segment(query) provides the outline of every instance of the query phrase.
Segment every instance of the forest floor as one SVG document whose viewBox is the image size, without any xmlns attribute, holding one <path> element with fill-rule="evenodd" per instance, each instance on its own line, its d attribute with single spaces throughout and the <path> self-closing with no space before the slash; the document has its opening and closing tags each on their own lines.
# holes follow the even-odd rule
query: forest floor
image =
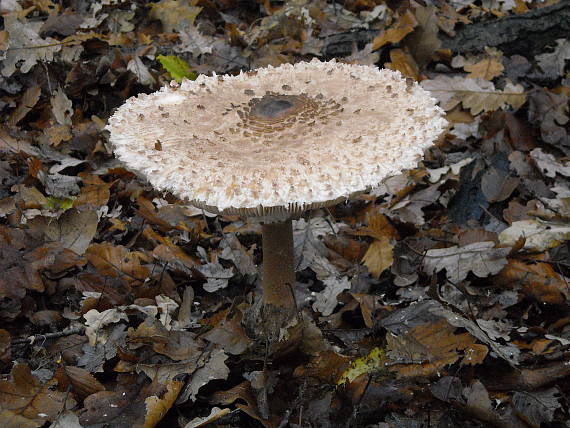
<svg viewBox="0 0 570 428">
<path fill-rule="evenodd" d="M 347 1 L 297 0 L 289 2 L 224 0 L 99 1 L 2 0 L 0 38 L 0 300 L 0 425 L 5 428 L 38 427 L 243 427 L 570 427 L 570 157 L 569 116 L 570 2 L 549 0 Z M 242 322 L 259 295 L 259 267 L 262 261 L 260 226 L 236 217 L 213 216 L 183 204 L 175 196 L 158 192 L 115 159 L 105 126 L 110 115 L 129 97 L 158 90 L 170 81 L 307 60 L 314 58 L 393 68 L 431 92 L 445 111 L 450 127 L 417 168 L 386 180 L 379 188 L 329 209 L 315 210 L 294 222 L 297 275 L 295 292 L 305 335 L 289 354 L 250 337 Z"/>
</svg>

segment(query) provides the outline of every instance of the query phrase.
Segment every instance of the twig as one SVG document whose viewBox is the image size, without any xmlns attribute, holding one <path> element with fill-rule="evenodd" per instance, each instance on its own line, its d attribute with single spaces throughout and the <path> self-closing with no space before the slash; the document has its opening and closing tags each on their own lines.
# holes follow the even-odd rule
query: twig
<svg viewBox="0 0 570 428">
<path fill-rule="evenodd" d="M 32 344 L 38 339 L 43 339 L 44 341 L 50 339 L 58 338 L 75 334 L 82 333 L 85 329 L 84 325 L 76 327 L 65 329 L 61 331 L 50 333 L 34 335 L 29 336 L 25 338 L 17 338 L 12 340 L 12 344 L 17 344 L 28 343 Z"/>
</svg>

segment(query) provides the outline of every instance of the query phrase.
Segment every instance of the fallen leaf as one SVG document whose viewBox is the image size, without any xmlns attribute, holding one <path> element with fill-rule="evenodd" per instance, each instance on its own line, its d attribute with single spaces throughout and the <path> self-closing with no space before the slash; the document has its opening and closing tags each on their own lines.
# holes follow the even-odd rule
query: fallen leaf
<svg viewBox="0 0 570 428">
<path fill-rule="evenodd" d="M 396 336 L 391 334 L 386 336 L 387 344 L 387 356 L 391 361 L 389 369 L 396 372 L 402 377 L 410 377 L 421 376 L 430 377 L 434 376 L 446 366 L 452 364 L 460 359 L 461 355 L 456 351 L 461 351 L 473 345 L 475 340 L 470 334 L 466 333 L 455 334 L 456 327 L 451 325 L 443 318 L 435 322 L 423 324 L 413 327 L 407 332 Z"/>
<path fill-rule="evenodd" d="M 86 328 L 85 333 L 89 339 L 90 346 L 95 346 L 97 342 L 104 344 L 106 343 L 108 337 L 107 333 L 102 328 L 108 325 L 117 323 L 122 320 L 128 321 L 128 316 L 117 308 L 113 308 L 100 312 L 95 309 L 92 309 L 83 315 L 86 321 Z"/>
<path fill-rule="evenodd" d="M 385 64 L 385 67 L 395 70 L 399 71 L 405 76 L 413 79 L 418 81 L 420 76 L 419 68 L 414 59 L 410 54 L 405 51 L 401 49 L 392 49 L 390 52 L 390 58 L 391 62 Z"/>
<path fill-rule="evenodd" d="M 209 358 L 204 365 L 196 370 L 192 375 L 192 377 L 188 385 L 190 393 L 190 399 L 195 402 L 200 388 L 215 379 L 227 379 L 230 371 L 225 362 L 228 357 L 222 349 L 219 348 L 212 351 Z"/>
<path fill-rule="evenodd" d="M 171 32 L 183 29 L 183 25 L 190 25 L 194 23 L 194 21 L 202 9 L 201 7 L 191 6 L 184 0 L 179 1 L 171 0 L 162 0 L 157 3 L 150 3 L 151 10 L 150 17 L 161 21 L 163 25 L 163 31 L 167 32 Z"/>
<path fill-rule="evenodd" d="M 353 381 L 362 374 L 369 374 L 378 370 L 385 369 L 385 363 L 386 359 L 385 352 L 377 347 L 371 350 L 366 356 L 355 359 L 341 375 L 337 382 L 337 385 L 342 385 L 347 382 L 349 383 Z"/>
<path fill-rule="evenodd" d="M 220 418 L 230 413 L 230 409 L 228 408 L 221 409 L 217 407 L 213 407 L 211 410 L 209 415 L 204 417 L 197 417 L 193 419 L 184 426 L 184 428 L 197 428 L 213 423 Z"/>
<path fill-rule="evenodd" d="M 502 57 L 502 53 L 496 49 L 485 47 L 485 56 L 477 62 L 465 64 L 464 69 L 469 72 L 468 77 L 471 78 L 481 78 L 485 80 L 492 80 L 502 74 L 504 67 L 501 61 Z"/>
<path fill-rule="evenodd" d="M 513 367 L 519 363 L 520 355 L 520 349 L 511 343 L 507 344 L 503 344 L 493 340 L 473 321 L 462 317 L 450 310 L 444 308 L 438 303 L 427 306 L 427 310 L 431 313 L 446 318 L 450 325 L 464 328 L 474 337 L 491 348 L 493 356 L 497 356 L 505 361 Z"/>
<path fill-rule="evenodd" d="M 56 124 L 45 129 L 45 134 L 48 139 L 50 145 L 57 147 L 63 142 L 71 140 L 73 136 L 71 132 L 71 127 L 68 125 L 60 125 Z"/>
<path fill-rule="evenodd" d="M 485 172 L 481 178 L 481 189 L 488 202 L 501 202 L 510 197 L 513 192 L 518 186 L 520 182 L 519 178 L 511 176 L 511 174 L 509 170 L 493 167 L 489 167 Z"/>
<path fill-rule="evenodd" d="M 191 71 L 190 65 L 180 57 L 173 55 L 158 55 L 157 58 L 161 64 L 171 76 L 175 80 L 179 83 L 181 83 L 183 79 L 195 80 L 197 76 L 196 72 Z"/>
<path fill-rule="evenodd" d="M 513 396 L 512 401 L 518 416 L 534 428 L 540 428 L 543 423 L 552 423 L 555 411 L 561 408 L 561 404 L 559 401 L 561 398 L 561 392 L 556 388 L 551 388 L 541 391 L 516 391 Z"/>
<path fill-rule="evenodd" d="M 423 209 L 424 208 L 437 202 L 441 194 L 442 193 L 438 190 L 440 183 L 437 183 L 426 188 L 413 193 L 391 206 L 387 215 L 392 218 L 420 226 L 425 224 Z"/>
<path fill-rule="evenodd" d="M 351 283 L 347 277 L 338 278 L 330 277 L 324 280 L 323 282 L 325 286 L 324 290 L 316 294 L 316 299 L 312 306 L 314 310 L 319 312 L 324 316 L 331 315 L 338 303 L 337 300 L 337 296 L 345 290 L 350 289 Z"/>
<path fill-rule="evenodd" d="M 22 96 L 18 104 L 18 107 L 13 111 L 8 119 L 8 124 L 13 126 L 18 124 L 34 107 L 40 99 L 41 91 L 41 87 L 37 86 L 32 86 L 27 89 Z"/>
<path fill-rule="evenodd" d="M 74 366 L 65 366 L 58 368 L 55 377 L 58 381 L 58 384 L 61 390 L 67 390 L 68 386 L 72 387 L 71 391 L 81 399 L 82 399 L 94 393 L 106 390 L 105 386 L 98 381 L 93 375 L 86 370 L 82 368 Z"/>
<path fill-rule="evenodd" d="M 498 235 L 500 243 L 503 245 L 513 246 L 521 238 L 525 239 L 523 248 L 535 251 L 544 251 L 550 248 L 553 248 L 570 239 L 570 226 L 566 223 L 545 222 L 539 219 L 526 219 L 512 222 L 511 226 L 504 230 Z"/>
<path fill-rule="evenodd" d="M 232 261 L 239 272 L 243 275 L 256 275 L 258 272 L 257 266 L 255 265 L 251 251 L 247 251 L 243 245 L 240 242 L 234 233 L 230 233 L 228 234 L 224 234 L 223 238 L 220 244 L 220 249 L 222 249 L 222 253 L 220 254 L 220 258 Z"/>
<path fill-rule="evenodd" d="M 228 287 L 230 278 L 234 277 L 234 271 L 232 267 L 224 268 L 219 262 L 217 258 L 213 263 L 208 263 L 195 267 L 207 280 L 203 287 L 205 291 L 212 293 L 220 289 Z"/>
<path fill-rule="evenodd" d="M 71 395 L 65 392 L 53 390 L 54 382 L 49 382 L 43 385 L 32 374 L 28 366 L 24 364 L 17 363 L 12 368 L 9 380 L 0 380 L 0 417 L 4 428 L 25 428 L 40 427 L 44 425 L 46 421 L 54 421 L 62 411 L 73 408 L 76 404 Z"/>
<path fill-rule="evenodd" d="M 488 354 L 489 350 L 487 346 L 478 343 L 474 343 L 466 347 L 463 351 L 464 355 L 461 364 L 464 365 L 469 365 L 473 366 L 478 365 L 483 363 L 485 358 Z"/>
<path fill-rule="evenodd" d="M 326 222 L 322 218 L 310 219 L 308 223 L 303 219 L 295 220 L 293 226 L 294 237 L 295 271 L 301 271 L 310 267 L 314 272 L 320 281 L 332 276 L 336 277 L 339 276 L 338 270 L 328 259 L 328 250 L 324 244 L 319 238 L 319 236 L 325 236 L 329 233 L 333 233 L 336 231 Z"/>
<path fill-rule="evenodd" d="M 537 73 L 541 78 L 545 78 L 551 80 L 555 80 L 564 74 L 565 65 L 567 60 L 570 59 L 570 41 L 567 39 L 557 39 L 556 41 L 557 45 L 552 52 L 543 53 L 535 56 L 535 58 L 541 70 L 541 73 Z"/>
<path fill-rule="evenodd" d="M 81 188 L 80 194 L 73 200 L 73 206 L 78 209 L 87 208 L 98 209 L 108 203 L 110 196 L 110 188 L 113 186 L 114 182 L 108 183 L 102 180 L 99 176 L 86 173 L 80 173 L 79 176 L 81 177 L 83 186 Z"/>
<path fill-rule="evenodd" d="M 496 89 L 493 83 L 480 78 L 473 79 L 460 77 L 458 76 L 452 77 L 440 75 L 433 79 L 428 79 L 421 82 L 421 86 L 432 93 L 440 102 L 442 106 L 445 110 L 450 110 L 461 103 L 463 107 L 470 110 L 471 114 L 476 115 L 482 112 L 493 111 L 508 106 L 512 106 L 515 110 L 522 106 L 526 101 L 526 95 L 522 85 L 514 85 L 507 81 L 503 90 Z"/>
<path fill-rule="evenodd" d="M 469 24 L 470 22 L 469 18 L 457 12 L 454 6 L 448 3 L 444 3 L 438 6 L 439 10 L 438 17 L 438 26 L 446 33 L 452 37 L 457 33 L 453 30 L 458 23 Z"/>
<path fill-rule="evenodd" d="M 79 255 L 83 255 L 89 246 L 96 233 L 99 217 L 95 211 L 79 211 L 74 209 L 70 209 L 65 212 L 56 220 L 44 217 L 37 217 L 30 222 L 30 226 L 37 229 L 44 234 L 48 242 L 56 242 L 64 248 L 67 248 Z"/>
<path fill-rule="evenodd" d="M 135 56 L 127 65 L 127 70 L 131 71 L 137 78 L 138 82 L 142 85 L 149 86 L 154 86 L 156 83 L 156 81 L 145 64 L 144 64 L 139 56 Z"/>
<path fill-rule="evenodd" d="M 166 385 L 166 390 L 160 399 L 160 396 L 154 395 L 150 396 L 145 399 L 145 404 L 146 410 L 143 428 L 154 428 L 162 419 L 170 409 L 174 403 L 184 384 L 183 382 L 175 380 L 170 380 Z"/>
<path fill-rule="evenodd" d="M 541 136 L 544 141 L 555 146 L 560 145 L 570 145 L 570 137 L 565 127 L 568 123 L 570 119 L 569 114 L 569 96 L 563 93 L 557 94 L 545 88 L 538 88 L 530 92 L 529 102 L 528 117 L 529 121 L 540 128 Z"/>
<path fill-rule="evenodd" d="M 215 391 L 209 398 L 209 403 L 214 404 L 229 405 L 235 403 L 236 407 L 244 412 L 248 415 L 257 420 L 267 428 L 271 428 L 277 426 L 271 422 L 264 419 L 260 414 L 257 402 L 252 393 L 252 389 L 249 381 L 245 381 L 226 391 Z"/>
<path fill-rule="evenodd" d="M 16 65 L 19 64 L 19 71 L 22 73 L 28 73 L 39 61 L 46 62 L 51 62 L 54 58 L 54 54 L 61 50 L 62 45 L 55 39 L 48 37 L 44 39 L 38 35 L 39 26 L 34 24 L 42 24 L 41 22 L 33 23 L 30 21 L 23 22 L 17 18 L 15 14 L 9 14 L 4 16 L 4 28 L 9 34 L 9 48 L 6 53 L 6 57 L 2 62 L 3 66 L 2 75 L 9 78 L 16 70 Z"/>
<path fill-rule="evenodd" d="M 63 125 L 71 125 L 72 123 L 71 117 L 72 117 L 74 112 L 73 110 L 72 101 L 67 97 L 65 93 L 62 89 L 58 87 L 51 99 L 52 113 L 56 120 L 58 124 Z"/>
<path fill-rule="evenodd" d="M 551 265 L 546 263 L 539 263 L 529 264 L 519 260 L 510 259 L 508 264 L 502 272 L 495 277 L 496 284 L 500 286 L 512 288 L 516 290 L 520 288 L 524 294 L 541 302 L 552 304 L 565 305 L 570 299 L 570 291 L 567 280 L 555 271 Z"/>
<path fill-rule="evenodd" d="M 105 243 L 93 244 L 87 249 L 86 254 L 89 261 L 102 275 L 121 278 L 128 283 L 144 283 L 147 278 L 151 276 L 149 269 L 141 264 L 141 261 L 145 261 L 146 257 L 143 253 L 136 251 L 130 251 L 126 248 L 122 246 L 115 246 L 110 243 L 106 242 Z"/>
<path fill-rule="evenodd" d="M 433 53 L 441 47 L 441 42 L 438 37 L 439 27 L 438 28 L 437 7 L 430 5 L 425 7 L 416 3 L 414 10 L 414 15 L 417 22 L 417 26 L 411 35 L 407 37 L 404 43 L 413 57 L 420 66 L 424 65 L 428 63 Z"/>
<path fill-rule="evenodd" d="M 221 322 L 212 329 L 201 335 L 202 338 L 210 342 L 218 345 L 227 352 L 233 355 L 239 355 L 246 351 L 249 346 L 251 345 L 252 341 L 246 334 L 246 332 L 242 324 L 243 315 L 241 311 L 236 308 L 232 312 L 227 314 Z"/>
<path fill-rule="evenodd" d="M 373 241 L 362 259 L 362 263 L 367 267 L 369 271 L 375 278 L 379 278 L 382 273 L 392 265 L 393 261 L 393 252 L 394 246 L 391 239 L 387 237 L 382 237 L 381 239 Z"/>
<path fill-rule="evenodd" d="M 502 270 L 508 263 L 506 256 L 510 253 L 510 248 L 495 248 L 495 242 L 478 242 L 461 247 L 453 246 L 448 248 L 428 250 L 425 255 L 423 263 L 424 271 L 429 274 L 445 269 L 447 278 L 453 283 L 457 284 L 466 278 L 468 273 L 472 272 L 479 277 L 485 277 L 496 274 Z"/>
<path fill-rule="evenodd" d="M 563 176 L 570 177 L 570 160 L 564 163 L 558 162 L 554 156 L 548 153 L 543 152 L 540 148 L 536 148 L 530 152 L 531 157 L 535 162 L 538 167 L 545 176 L 555 178 L 557 173 Z"/>
<path fill-rule="evenodd" d="M 372 42 L 372 49 L 373 51 L 378 49 L 389 43 L 397 43 L 413 31 L 417 24 L 414 14 L 409 9 L 400 15 L 393 25 L 376 36 Z"/>
<path fill-rule="evenodd" d="M 50 427 L 51 428 L 83 428 L 79 422 L 79 418 L 76 414 L 71 411 L 66 411 L 59 415 L 58 417 Z"/>
</svg>

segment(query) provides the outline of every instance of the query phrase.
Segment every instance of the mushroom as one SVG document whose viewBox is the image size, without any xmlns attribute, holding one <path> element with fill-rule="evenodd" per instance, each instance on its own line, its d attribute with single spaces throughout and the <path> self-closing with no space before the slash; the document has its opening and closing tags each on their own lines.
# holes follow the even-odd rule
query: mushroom
<svg viewBox="0 0 570 428">
<path fill-rule="evenodd" d="M 194 81 L 187 80 L 178 85 L 173 83 L 150 95 L 144 94 L 131 98 L 113 114 L 107 127 L 117 157 L 129 167 L 145 176 L 156 189 L 170 192 L 189 203 L 214 213 L 254 217 L 262 223 L 263 266 L 263 319 L 270 324 L 268 330 L 276 332 L 290 321 L 296 310 L 292 287 L 295 281 L 292 220 L 307 210 L 336 204 L 380 184 L 383 179 L 412 167 L 447 125 L 442 112 L 428 92 L 410 79 L 404 79 L 398 71 L 334 62 L 315 61 L 262 68 L 238 75 L 200 76 Z"/>
</svg>

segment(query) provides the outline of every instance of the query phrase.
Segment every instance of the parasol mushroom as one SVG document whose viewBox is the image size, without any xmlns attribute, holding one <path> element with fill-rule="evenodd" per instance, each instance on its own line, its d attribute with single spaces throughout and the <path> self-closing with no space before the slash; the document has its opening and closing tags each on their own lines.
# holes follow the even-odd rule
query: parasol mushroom
<svg viewBox="0 0 570 428">
<path fill-rule="evenodd" d="M 402 78 L 399 72 L 373 67 L 314 60 L 307 62 L 263 68 L 233 76 L 200 76 L 194 81 L 184 81 L 180 86 L 173 84 L 149 95 L 144 94 L 131 98 L 113 114 L 107 127 L 116 154 L 127 166 L 145 176 L 156 189 L 169 191 L 189 203 L 214 213 L 254 217 L 262 222 L 263 267 L 262 274 L 264 311 L 273 331 L 283 327 L 296 311 L 292 290 L 294 282 L 292 219 L 307 210 L 336 204 L 379 184 L 383 179 L 415 166 L 424 149 L 430 146 L 446 126 L 442 111 L 431 96 L 415 82 Z"/>
</svg>

